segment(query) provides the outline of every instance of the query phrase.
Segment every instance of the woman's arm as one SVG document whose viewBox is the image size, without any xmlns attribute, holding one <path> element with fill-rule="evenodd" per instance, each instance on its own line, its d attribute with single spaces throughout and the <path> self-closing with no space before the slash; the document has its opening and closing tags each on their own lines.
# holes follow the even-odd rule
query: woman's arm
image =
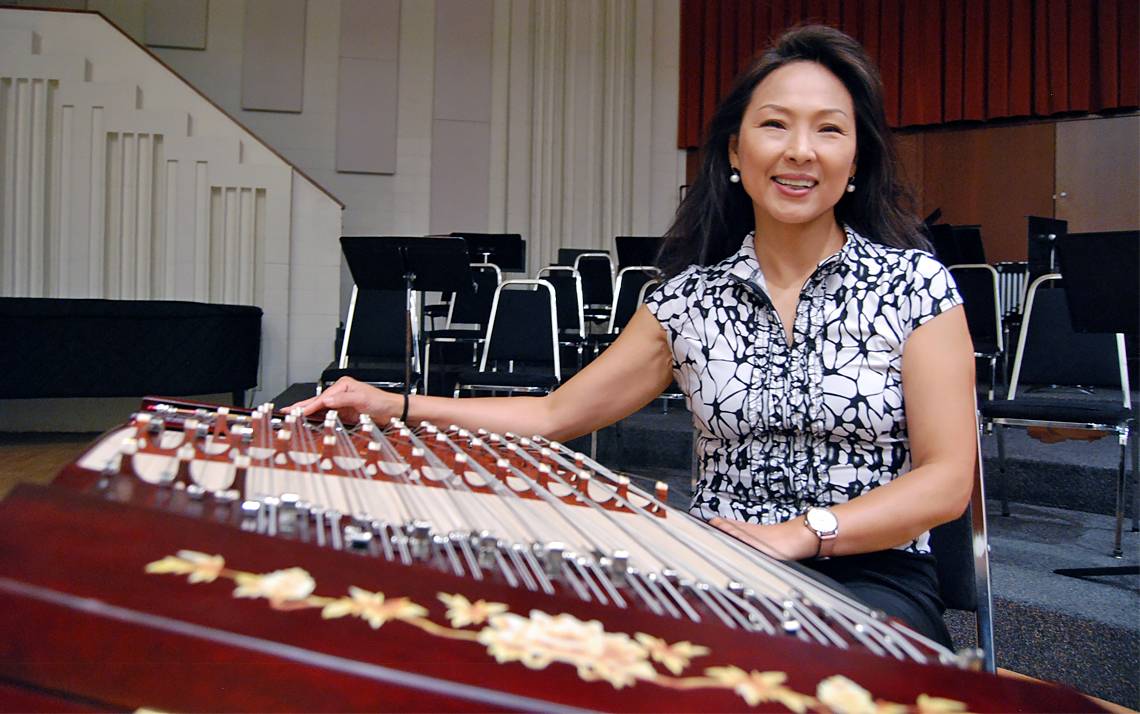
<svg viewBox="0 0 1140 714">
<path fill-rule="evenodd" d="M 551 394 L 541 397 L 518 397 L 465 399 L 412 395 L 409 400 L 408 422 L 414 424 L 424 419 L 443 426 L 455 424 L 471 429 L 482 428 L 501 433 L 540 434 L 559 441 L 574 438 L 610 424 L 638 410 L 662 392 L 672 380 L 672 359 L 665 331 L 646 307 L 642 305 L 613 344 L 588 366 Z M 342 378 L 320 395 L 295 404 L 307 414 L 334 408 L 350 419 L 361 413 L 368 413 L 380 424 L 400 415 L 403 407 L 402 396 L 377 389 L 349 378 Z"/>
<path fill-rule="evenodd" d="M 911 471 L 832 509 L 839 522 L 838 538 L 823 545 L 823 555 L 846 555 L 883 550 L 906 543 L 930 528 L 960 516 L 970 499 L 976 455 L 974 358 L 963 307 L 952 308 L 915 329 L 905 343 L 902 361 L 902 381 L 911 455 Z M 778 525 L 763 526 L 721 519 L 711 521 L 719 528 L 785 558 L 797 560 L 814 556 L 820 541 L 799 517 Z"/>
</svg>

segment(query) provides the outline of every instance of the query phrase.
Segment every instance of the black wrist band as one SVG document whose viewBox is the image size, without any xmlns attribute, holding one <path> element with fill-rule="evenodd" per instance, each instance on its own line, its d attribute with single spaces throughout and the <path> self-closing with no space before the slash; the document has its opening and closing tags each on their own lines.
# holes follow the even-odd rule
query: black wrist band
<svg viewBox="0 0 1140 714">
<path fill-rule="evenodd" d="M 405 392 L 403 395 L 403 407 L 400 419 L 401 422 L 406 423 L 408 417 L 409 405 L 409 395 Z"/>
</svg>

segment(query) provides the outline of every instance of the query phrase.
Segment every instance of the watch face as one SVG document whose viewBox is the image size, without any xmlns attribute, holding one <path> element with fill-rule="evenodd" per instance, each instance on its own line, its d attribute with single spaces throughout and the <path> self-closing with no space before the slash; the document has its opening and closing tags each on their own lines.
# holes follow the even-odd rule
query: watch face
<svg viewBox="0 0 1140 714">
<path fill-rule="evenodd" d="M 829 533 L 837 530 L 838 523 L 836 517 L 831 511 L 821 508 L 810 508 L 805 515 L 806 519 L 811 528 L 819 533 Z"/>
</svg>

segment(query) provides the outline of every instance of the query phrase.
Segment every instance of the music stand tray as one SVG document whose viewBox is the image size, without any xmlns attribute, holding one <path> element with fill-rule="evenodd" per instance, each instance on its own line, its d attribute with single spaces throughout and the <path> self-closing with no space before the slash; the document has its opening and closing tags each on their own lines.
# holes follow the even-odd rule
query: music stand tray
<svg viewBox="0 0 1140 714">
<path fill-rule="evenodd" d="M 619 268 L 634 266 L 654 266 L 664 238 L 655 236 L 616 236 L 615 241 Z"/>
<path fill-rule="evenodd" d="M 463 238 L 466 242 L 470 262 L 479 262 L 497 265 L 504 272 L 526 273 L 526 248 L 525 241 L 520 234 L 501 234 L 454 232 L 450 236 Z"/>
<path fill-rule="evenodd" d="M 342 250 L 357 288 L 371 290 L 401 290 L 405 292 L 406 318 L 404 395 L 409 394 L 411 386 L 413 291 L 455 292 L 471 281 L 467 243 L 460 237 L 434 237 L 341 236 Z"/>
</svg>

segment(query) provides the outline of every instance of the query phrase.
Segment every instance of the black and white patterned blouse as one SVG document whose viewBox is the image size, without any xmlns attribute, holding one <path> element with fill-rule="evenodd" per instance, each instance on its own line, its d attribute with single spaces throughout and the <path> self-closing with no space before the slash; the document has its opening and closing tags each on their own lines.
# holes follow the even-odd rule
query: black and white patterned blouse
<svg viewBox="0 0 1140 714">
<path fill-rule="evenodd" d="M 910 459 L 901 378 L 903 347 L 913 329 L 962 301 L 947 270 L 926 252 L 888 248 L 847 229 L 843 249 L 821 262 L 802 289 L 795 318 L 793 343 L 789 346 L 779 318 L 766 293 L 750 233 L 737 253 L 712 267 L 693 266 L 659 286 L 646 302 L 669 336 L 676 382 L 685 394 L 698 434 L 696 445 L 701 474 L 691 508 L 696 515 L 770 524 L 786 521 L 812 507 L 843 503 L 908 471 Z M 929 552 L 927 533 L 900 548 L 913 552 Z"/>
</svg>

